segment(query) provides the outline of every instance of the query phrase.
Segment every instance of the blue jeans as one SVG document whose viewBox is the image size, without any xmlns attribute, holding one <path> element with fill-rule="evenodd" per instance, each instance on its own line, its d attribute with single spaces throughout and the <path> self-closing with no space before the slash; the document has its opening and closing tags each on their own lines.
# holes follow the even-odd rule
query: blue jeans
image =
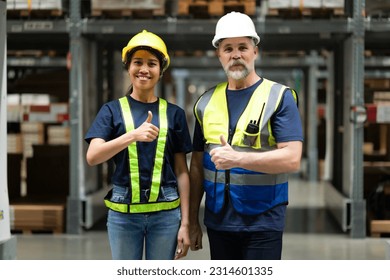
<svg viewBox="0 0 390 280">
<path fill-rule="evenodd" d="M 177 243 L 177 236 L 181 220 L 181 214 L 180 207 L 172 210 L 156 212 L 144 214 L 135 214 L 119 213 L 109 209 L 107 222 L 108 234 L 113 260 L 140 260 L 145 253 L 145 259 L 150 260 L 170 260 L 174 259 Z M 112 200 L 126 200 L 128 190 L 124 188 L 119 188 L 114 186 Z M 177 195 L 177 191 L 168 189 L 164 191 L 164 196 L 169 199 L 173 198 Z"/>
<path fill-rule="evenodd" d="M 208 237 L 210 246 L 211 259 L 214 260 L 280 260 L 282 251 L 282 240 L 283 232 L 279 231 L 267 231 L 263 232 L 259 231 L 253 232 L 235 232 L 217 231 L 207 228 Z"/>
</svg>

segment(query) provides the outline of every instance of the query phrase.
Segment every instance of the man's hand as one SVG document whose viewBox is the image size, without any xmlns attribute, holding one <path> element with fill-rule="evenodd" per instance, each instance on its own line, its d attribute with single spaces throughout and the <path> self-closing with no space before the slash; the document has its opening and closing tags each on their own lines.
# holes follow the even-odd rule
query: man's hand
<svg viewBox="0 0 390 280">
<path fill-rule="evenodd" d="M 213 162 L 218 170 L 223 170 L 230 169 L 237 166 L 236 161 L 237 163 L 239 153 L 233 150 L 233 149 L 227 142 L 223 136 L 221 134 L 220 139 L 221 147 L 218 147 L 214 149 L 210 152 L 212 162 Z"/>
</svg>

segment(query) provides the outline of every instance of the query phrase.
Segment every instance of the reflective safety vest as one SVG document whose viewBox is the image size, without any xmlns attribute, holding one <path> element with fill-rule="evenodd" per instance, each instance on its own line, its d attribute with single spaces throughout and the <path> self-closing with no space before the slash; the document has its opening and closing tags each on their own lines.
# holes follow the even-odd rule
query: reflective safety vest
<svg viewBox="0 0 390 280">
<path fill-rule="evenodd" d="M 202 128 L 204 136 L 206 142 L 203 161 L 204 173 L 204 188 L 206 195 L 206 206 L 210 211 L 217 213 L 221 211 L 225 203 L 226 195 L 228 195 L 235 210 L 241 214 L 250 215 L 256 215 L 264 212 L 278 205 L 288 203 L 288 174 L 267 174 L 239 168 L 233 168 L 229 170 L 216 170 L 215 165 L 211 160 L 210 151 L 215 148 L 220 146 L 220 135 L 224 135 L 234 150 L 245 152 L 262 152 L 276 149 L 276 142 L 272 133 L 271 118 L 281 102 L 283 94 L 287 88 L 283 85 L 264 79 L 252 95 L 244 111 L 238 121 L 234 131 L 229 131 L 229 115 L 226 94 L 227 83 L 219 84 L 202 95 L 195 105 L 194 112 Z M 258 123 L 259 130 L 254 133 L 246 133 L 248 123 Z M 244 140 L 249 136 L 254 140 L 249 144 Z M 297 94 L 292 90 L 295 100 Z"/>
<path fill-rule="evenodd" d="M 180 197 L 172 201 L 158 201 L 161 185 L 161 178 L 163 169 L 165 148 L 168 129 L 167 108 L 167 101 L 159 97 L 159 114 L 160 122 L 159 135 L 157 139 L 157 145 L 155 157 L 150 190 L 150 194 L 148 202 L 141 202 L 140 195 L 141 191 L 140 180 L 138 156 L 136 142 L 131 143 L 128 147 L 128 154 L 130 171 L 131 199 L 131 203 L 120 203 L 111 201 L 112 189 L 107 195 L 104 200 L 107 207 L 115 211 L 125 213 L 144 213 L 175 209 L 180 206 Z M 119 99 L 122 112 L 122 115 L 127 132 L 134 130 L 134 122 L 132 116 L 129 102 L 126 96 Z"/>
</svg>

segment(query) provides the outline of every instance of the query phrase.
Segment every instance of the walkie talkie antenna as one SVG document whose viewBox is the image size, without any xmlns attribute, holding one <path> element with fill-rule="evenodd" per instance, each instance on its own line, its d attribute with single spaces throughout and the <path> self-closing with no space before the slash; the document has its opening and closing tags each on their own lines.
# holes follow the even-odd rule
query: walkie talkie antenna
<svg viewBox="0 0 390 280">
<path fill-rule="evenodd" d="M 264 102 L 262 108 L 258 121 L 258 125 L 260 126 L 260 122 L 263 112 L 265 105 L 265 104 Z"/>
</svg>

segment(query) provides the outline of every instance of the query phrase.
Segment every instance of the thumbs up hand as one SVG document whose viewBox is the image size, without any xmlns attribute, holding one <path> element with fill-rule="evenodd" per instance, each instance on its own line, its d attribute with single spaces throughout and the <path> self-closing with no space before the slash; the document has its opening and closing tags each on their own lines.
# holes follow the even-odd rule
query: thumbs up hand
<svg viewBox="0 0 390 280">
<path fill-rule="evenodd" d="M 148 111 L 148 116 L 146 120 L 144 120 L 146 121 L 144 122 L 151 123 L 153 116 L 152 112 L 150 111 Z"/>
<path fill-rule="evenodd" d="M 228 144 L 223 135 L 220 135 L 220 138 L 221 146 L 229 145 Z"/>
<path fill-rule="evenodd" d="M 153 115 L 151 111 L 148 111 L 148 115 L 144 123 L 136 129 L 133 131 L 134 135 L 135 141 L 147 142 L 151 142 L 157 138 L 159 132 L 159 128 L 152 124 L 152 121 Z"/>
<path fill-rule="evenodd" d="M 234 151 L 230 145 L 227 142 L 223 135 L 222 136 L 221 134 L 220 139 L 221 146 L 216 148 L 212 149 L 210 153 L 212 162 L 213 162 L 218 170 L 223 170 L 230 169 L 236 166 L 235 160 L 237 159 L 237 155 L 235 155 L 239 152 Z"/>
</svg>

